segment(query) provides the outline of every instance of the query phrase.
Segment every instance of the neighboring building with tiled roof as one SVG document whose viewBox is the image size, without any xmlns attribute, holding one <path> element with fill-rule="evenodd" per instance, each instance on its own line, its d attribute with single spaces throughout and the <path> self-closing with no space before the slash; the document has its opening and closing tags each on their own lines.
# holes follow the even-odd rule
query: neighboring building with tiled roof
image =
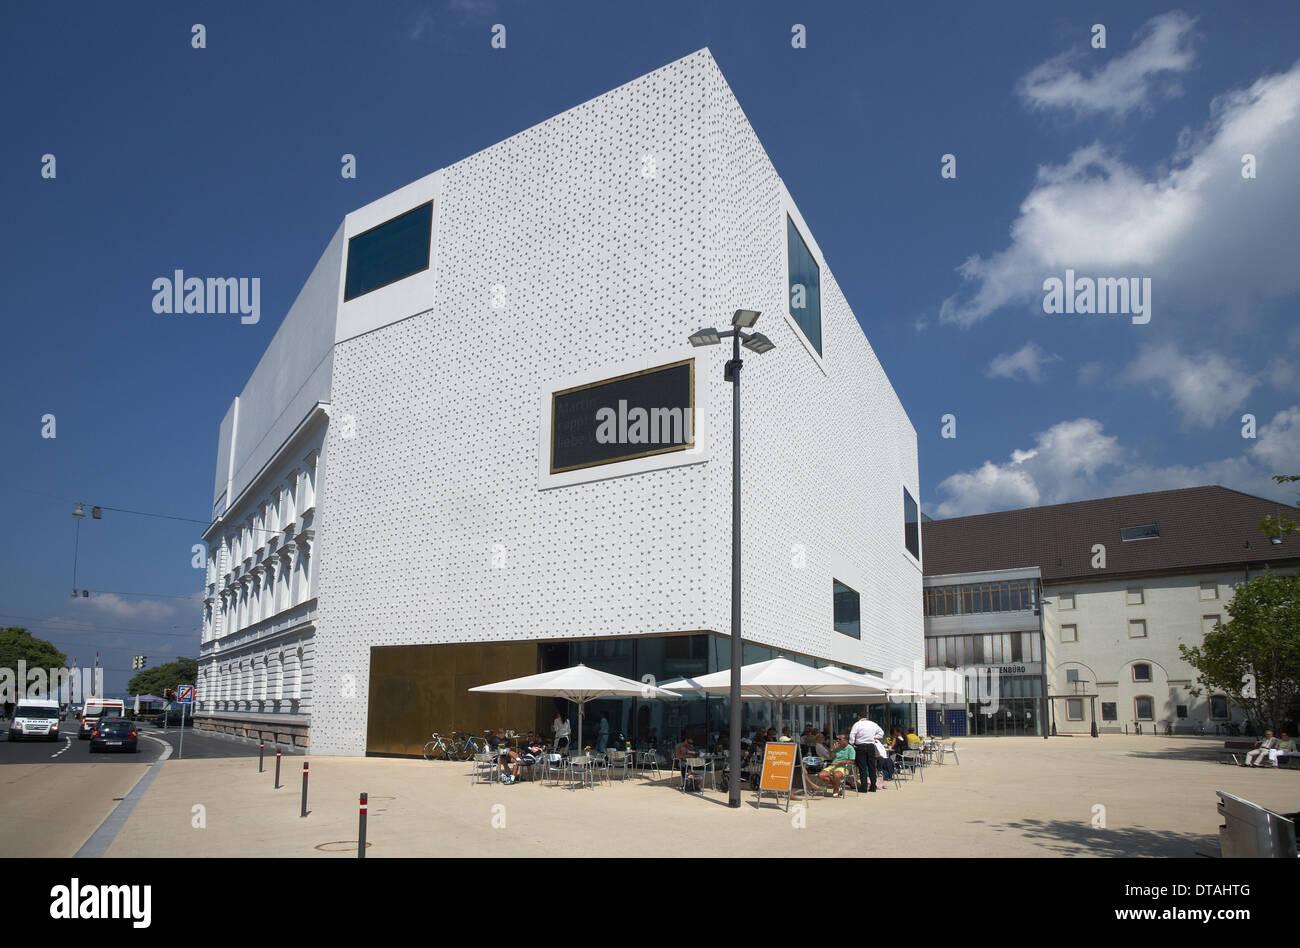
<svg viewBox="0 0 1300 948">
<path fill-rule="evenodd" d="M 1267 568 L 1290 573 L 1300 567 L 1300 534 L 1273 543 L 1258 529 L 1261 518 L 1274 513 L 1300 520 L 1297 508 L 1218 486 L 1204 486 L 922 522 L 927 667 L 975 669 L 968 683 L 994 670 L 1000 680 L 996 705 L 972 692 L 963 700 L 929 712 L 930 730 L 1046 734 L 1054 725 L 1061 734 L 1131 730 L 1213 731 L 1243 717 L 1220 696 L 1191 694 L 1196 672 L 1180 659 L 1179 644 L 1196 645 L 1217 622 L 1229 619 L 1225 608 L 1237 585 Z"/>
</svg>

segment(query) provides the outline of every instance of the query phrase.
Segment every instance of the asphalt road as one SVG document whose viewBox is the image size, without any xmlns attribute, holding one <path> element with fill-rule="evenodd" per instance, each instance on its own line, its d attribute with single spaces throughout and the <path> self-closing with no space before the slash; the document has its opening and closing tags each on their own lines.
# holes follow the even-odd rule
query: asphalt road
<svg viewBox="0 0 1300 948">
<path fill-rule="evenodd" d="M 185 729 L 182 755 L 180 728 L 163 729 L 147 725 L 139 729 L 138 752 L 104 752 L 90 753 L 90 740 L 79 740 L 77 722 L 61 721 L 59 741 L 32 740 L 8 741 L 8 721 L 0 722 L 0 764 L 48 764 L 101 762 L 110 763 L 153 763 L 164 751 L 159 741 L 165 741 L 172 746 L 171 759 L 223 758 L 257 756 L 257 746 L 226 737 L 197 731 L 192 726 Z M 267 747 L 267 760 L 274 761 L 274 747 Z"/>
</svg>

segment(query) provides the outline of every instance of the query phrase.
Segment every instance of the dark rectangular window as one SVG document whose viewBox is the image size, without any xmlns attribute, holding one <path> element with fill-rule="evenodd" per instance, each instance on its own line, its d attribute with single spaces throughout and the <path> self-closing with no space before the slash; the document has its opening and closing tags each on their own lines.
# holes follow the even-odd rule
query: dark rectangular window
<svg viewBox="0 0 1300 948">
<path fill-rule="evenodd" d="M 833 579 L 833 592 L 834 626 L 836 631 L 860 640 L 860 593 Z"/>
<path fill-rule="evenodd" d="M 822 354 L 821 315 L 820 310 L 820 275 L 818 266 L 792 219 L 787 214 L 787 236 L 789 283 L 788 305 L 790 314 L 819 355 Z"/>
<path fill-rule="evenodd" d="M 1103 721 L 1113 721 L 1117 720 L 1117 703 L 1113 702 L 1102 702 L 1101 705 L 1102 712 L 1101 716 Z"/>
<path fill-rule="evenodd" d="M 1121 528 L 1121 536 L 1123 541 L 1128 541 L 1159 537 L 1159 529 L 1156 523 L 1145 524 L 1145 525 L 1125 527 Z"/>
<path fill-rule="evenodd" d="M 1137 721 L 1145 721 L 1154 720 L 1154 707 L 1153 698 L 1149 696 L 1139 696 L 1135 698 L 1135 713 Z"/>
<path fill-rule="evenodd" d="M 1228 710 L 1228 703 L 1225 696 L 1212 696 L 1210 699 L 1210 718 L 1218 720 L 1225 720 L 1229 717 Z"/>
<path fill-rule="evenodd" d="M 429 268 L 432 210 L 432 201 L 351 238 L 349 242 L 345 281 L 344 300 L 350 300 Z"/>
<path fill-rule="evenodd" d="M 905 529 L 905 546 L 915 559 L 920 560 L 919 539 L 919 509 L 917 503 L 912 497 L 906 488 L 903 488 L 903 494 Z"/>
<path fill-rule="evenodd" d="M 552 394 L 551 474 L 684 450 L 693 447 L 694 360 L 690 359 L 556 392 Z"/>
</svg>

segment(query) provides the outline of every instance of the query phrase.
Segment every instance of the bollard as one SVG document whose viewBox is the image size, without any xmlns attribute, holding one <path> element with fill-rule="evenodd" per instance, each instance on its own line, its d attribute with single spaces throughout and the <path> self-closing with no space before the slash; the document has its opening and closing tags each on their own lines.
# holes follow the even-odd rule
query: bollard
<svg viewBox="0 0 1300 948">
<path fill-rule="evenodd" d="M 307 817 L 308 782 L 308 763 L 304 761 L 302 775 L 301 819 Z"/>
<path fill-rule="evenodd" d="M 366 838 L 367 806 L 368 795 L 365 791 L 360 794 L 359 827 L 358 858 L 365 859 Z"/>
<path fill-rule="evenodd" d="M 259 741 L 259 773 L 264 772 L 264 741 Z"/>
<path fill-rule="evenodd" d="M 279 782 L 280 778 L 281 750 L 277 748 L 276 755 L 275 780 L 275 789 L 279 790 L 280 784 Z"/>
</svg>

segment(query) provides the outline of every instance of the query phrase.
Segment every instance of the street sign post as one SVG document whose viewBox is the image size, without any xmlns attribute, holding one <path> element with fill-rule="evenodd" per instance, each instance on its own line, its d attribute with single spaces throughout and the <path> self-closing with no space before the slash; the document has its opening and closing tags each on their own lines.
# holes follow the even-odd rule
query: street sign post
<svg viewBox="0 0 1300 948">
<path fill-rule="evenodd" d="M 178 701 L 181 707 L 182 717 L 178 753 L 178 759 L 183 759 L 183 745 L 186 714 L 194 700 L 195 689 L 194 685 L 180 685 L 176 690 Z M 166 720 L 166 714 L 163 719 Z"/>
</svg>

